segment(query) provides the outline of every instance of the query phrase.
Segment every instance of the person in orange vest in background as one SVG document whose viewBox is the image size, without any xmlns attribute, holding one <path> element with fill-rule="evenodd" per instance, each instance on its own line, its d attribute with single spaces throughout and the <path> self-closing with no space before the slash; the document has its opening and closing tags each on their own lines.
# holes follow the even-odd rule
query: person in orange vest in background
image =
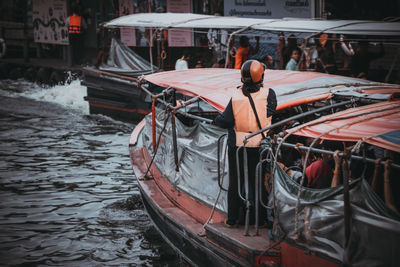
<svg viewBox="0 0 400 267">
<path fill-rule="evenodd" d="M 245 61 L 247 61 L 249 55 L 252 55 L 257 53 L 259 49 L 259 38 L 260 37 L 256 36 L 256 48 L 253 49 L 250 45 L 250 44 L 249 40 L 247 36 L 241 36 L 239 40 L 239 47 L 236 52 L 234 69 L 241 69 L 242 66 Z"/>
<path fill-rule="evenodd" d="M 79 14 L 78 7 L 74 7 L 72 13 L 72 15 L 68 17 L 66 23 L 68 28 L 69 34 L 69 39 L 71 50 L 71 64 L 73 65 L 80 64 L 81 62 L 83 49 L 84 45 L 83 40 L 83 34 L 87 27 L 84 19 Z"/>
<path fill-rule="evenodd" d="M 249 200 L 251 204 L 250 211 L 250 224 L 254 224 L 254 190 L 256 175 L 256 166 L 259 161 L 259 149 L 262 137 L 267 133 L 263 133 L 263 136 L 257 135 L 250 139 L 245 145 L 242 140 L 250 133 L 270 125 L 272 117 L 276 112 L 277 101 L 275 93 L 273 89 L 263 87 L 263 83 L 265 66 L 257 60 L 248 60 L 243 65 L 241 69 L 241 79 L 243 84 L 240 88 L 235 90 L 230 101 L 226 107 L 223 113 L 218 115 L 213 121 L 214 124 L 222 128 L 228 129 L 228 151 L 229 173 L 228 202 L 228 215 L 225 223 L 227 227 L 234 227 L 238 222 L 243 225 L 243 216 L 240 216 L 240 210 L 243 209 L 243 204 L 238 193 L 238 184 L 239 180 L 243 190 L 244 178 L 243 168 L 241 165 L 241 173 L 237 173 L 236 154 L 237 148 L 243 145 L 247 148 L 248 173 L 249 185 Z M 267 211 L 260 210 L 259 222 L 261 226 L 267 219 Z M 243 162 L 243 156 L 240 152 L 240 162 Z M 265 191 L 263 198 L 265 200 Z M 256 114 L 253 109 L 253 104 Z"/>
</svg>

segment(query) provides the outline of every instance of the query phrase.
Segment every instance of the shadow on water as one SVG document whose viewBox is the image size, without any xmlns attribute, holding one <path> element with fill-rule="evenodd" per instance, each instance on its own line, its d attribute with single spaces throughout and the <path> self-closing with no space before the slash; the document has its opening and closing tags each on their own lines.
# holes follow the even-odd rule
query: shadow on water
<svg viewBox="0 0 400 267">
<path fill-rule="evenodd" d="M 134 125 L 113 120 L 107 117 L 87 114 L 81 91 L 87 91 L 77 81 L 65 86 L 47 89 L 42 89 L 32 84 L 21 81 L 0 81 L 0 261 L 0 265 L 37 266 L 41 265 L 76 266 L 175 266 L 182 265 L 176 255 L 165 243 L 152 225 L 144 210 L 130 163 L 128 148 L 129 137 Z"/>
</svg>

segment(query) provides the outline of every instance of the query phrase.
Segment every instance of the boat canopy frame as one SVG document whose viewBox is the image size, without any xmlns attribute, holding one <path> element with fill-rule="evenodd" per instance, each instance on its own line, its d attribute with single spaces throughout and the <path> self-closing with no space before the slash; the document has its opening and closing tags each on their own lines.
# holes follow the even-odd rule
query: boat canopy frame
<svg viewBox="0 0 400 267">
<path fill-rule="evenodd" d="M 322 33 L 329 33 L 334 34 L 380 36 L 380 37 L 391 36 L 400 37 L 400 22 L 357 20 L 328 20 L 314 19 L 294 18 L 272 19 L 249 18 L 226 16 L 207 15 L 190 13 L 170 13 L 143 13 L 126 15 L 112 20 L 105 24 L 105 28 L 143 27 L 148 28 L 154 28 L 152 39 L 156 38 L 157 34 L 165 30 L 174 29 L 221 29 L 233 31 L 229 35 L 226 52 L 225 68 L 227 68 L 230 48 L 230 42 L 234 36 L 242 33 L 246 31 L 255 31 L 264 33 L 269 32 L 274 32 L 279 33 L 283 32 L 302 33 L 309 34 L 303 39 L 307 40 Z M 153 63 L 152 46 L 149 46 L 150 60 L 151 66 Z M 400 43 L 400 39 L 395 41 Z"/>
</svg>

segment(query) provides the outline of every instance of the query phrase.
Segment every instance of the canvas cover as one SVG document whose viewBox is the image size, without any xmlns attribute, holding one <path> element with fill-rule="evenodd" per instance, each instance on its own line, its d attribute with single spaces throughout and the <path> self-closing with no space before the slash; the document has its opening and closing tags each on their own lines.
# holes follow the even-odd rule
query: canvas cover
<svg viewBox="0 0 400 267">
<path fill-rule="evenodd" d="M 274 179 L 273 198 L 270 199 L 270 205 L 274 207 L 275 218 L 273 231 L 275 236 L 283 239 L 290 243 L 294 243 L 309 251 L 319 253 L 349 264 L 353 266 L 400 266 L 400 216 L 388 208 L 375 193 L 364 179 L 359 179 L 350 183 L 351 223 L 351 233 L 348 248 L 344 248 L 345 239 L 343 193 L 343 186 L 332 188 L 320 189 L 302 188 L 298 220 L 298 239 L 295 238 L 295 210 L 299 185 L 294 181 L 278 166 Z"/>
<path fill-rule="evenodd" d="M 400 92 L 400 85 L 381 83 L 360 79 L 322 73 L 279 70 L 266 70 L 264 74 L 264 87 L 273 89 L 276 93 L 278 104 L 277 108 L 278 110 L 304 103 L 328 99 L 334 94 L 383 100 L 389 98 L 392 93 Z M 216 68 L 202 68 L 177 71 L 169 71 L 146 75 L 144 79 L 152 83 L 165 88 L 172 87 L 184 94 L 190 96 L 198 96 L 218 110 L 223 111 L 228 103 L 234 91 L 243 84 L 241 82 L 240 70 Z"/>
<path fill-rule="evenodd" d="M 291 32 L 314 33 L 324 32 L 329 33 L 359 35 L 396 36 L 400 36 L 400 22 L 367 21 L 365 20 L 317 20 L 300 18 L 268 19 L 245 18 L 229 16 L 217 16 L 187 13 L 139 13 L 120 17 L 107 22 L 106 27 L 131 27 L 166 28 L 188 28 L 207 29 L 211 28 L 228 29 L 245 29 L 262 31 Z"/>
<path fill-rule="evenodd" d="M 155 72 L 159 70 L 156 66 L 152 66 L 149 62 L 134 52 L 122 42 L 116 38 L 112 38 L 111 44 L 108 58 L 106 63 L 102 63 L 99 68 L 101 70 L 129 76 L 138 76 Z"/>
<path fill-rule="evenodd" d="M 176 188 L 195 199 L 207 204 L 209 207 L 213 207 L 217 198 L 220 189 L 218 184 L 217 163 L 217 143 L 220 136 L 226 133 L 226 130 L 207 124 L 199 123 L 194 126 L 186 126 L 178 119 L 176 119 L 176 126 L 178 150 L 179 172 L 175 171 L 174 153 L 171 121 L 169 116 L 167 127 L 165 127 L 156 156 L 153 163 L 169 181 Z M 146 116 L 146 123 L 143 131 L 144 139 L 144 145 L 151 157 L 153 154 L 152 131 L 152 119 L 151 114 Z M 227 210 L 227 196 L 226 191 L 221 191 L 216 208 L 218 210 L 224 214 Z M 156 110 L 157 140 L 164 125 L 165 113 L 161 110 Z M 226 163 L 222 162 L 220 173 L 224 175 L 223 186 L 226 190 L 228 187 L 228 166 L 226 157 Z M 221 140 L 221 156 L 225 153 L 226 142 Z"/>
<path fill-rule="evenodd" d="M 373 145 L 400 153 L 400 100 L 394 101 L 385 101 L 370 105 L 358 107 L 325 116 L 313 121 L 309 122 L 307 127 L 299 126 L 288 130 L 288 132 L 297 135 L 314 138 L 328 131 L 333 130 L 327 134 L 323 135 L 321 139 L 335 140 L 340 141 L 351 141 L 356 142 L 360 140 Z"/>
</svg>

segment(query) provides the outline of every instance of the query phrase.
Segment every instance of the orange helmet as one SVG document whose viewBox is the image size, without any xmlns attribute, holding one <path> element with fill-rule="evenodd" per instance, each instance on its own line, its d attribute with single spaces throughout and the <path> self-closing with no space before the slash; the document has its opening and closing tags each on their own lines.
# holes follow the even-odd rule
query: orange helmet
<svg viewBox="0 0 400 267">
<path fill-rule="evenodd" d="M 244 83 L 249 83 L 258 84 L 263 82 L 265 67 L 263 64 L 256 60 L 248 60 L 242 65 L 241 70 L 241 81 Z"/>
</svg>

